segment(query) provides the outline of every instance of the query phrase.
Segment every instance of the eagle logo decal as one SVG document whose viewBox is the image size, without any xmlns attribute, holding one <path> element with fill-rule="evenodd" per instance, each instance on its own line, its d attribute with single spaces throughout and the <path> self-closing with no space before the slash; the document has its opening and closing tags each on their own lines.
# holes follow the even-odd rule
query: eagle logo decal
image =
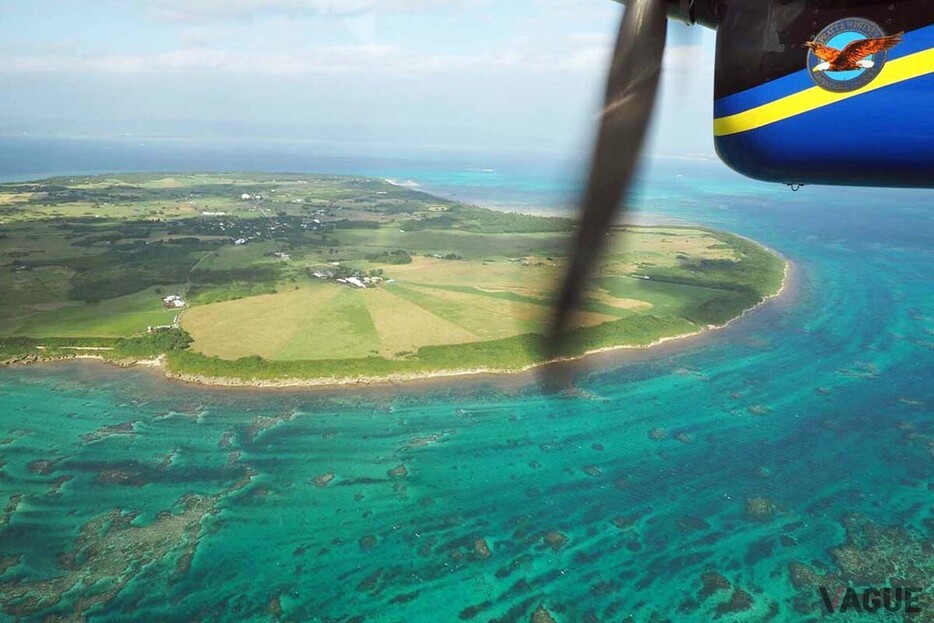
<svg viewBox="0 0 934 623">
<path fill-rule="evenodd" d="M 848 92 L 861 88 L 874 80 L 881 72 L 887 58 L 887 51 L 899 44 L 903 33 L 887 35 L 878 24 L 863 18 L 847 18 L 830 24 L 811 41 L 804 43 L 809 50 L 807 64 L 812 80 L 820 87 L 832 92 Z"/>
</svg>

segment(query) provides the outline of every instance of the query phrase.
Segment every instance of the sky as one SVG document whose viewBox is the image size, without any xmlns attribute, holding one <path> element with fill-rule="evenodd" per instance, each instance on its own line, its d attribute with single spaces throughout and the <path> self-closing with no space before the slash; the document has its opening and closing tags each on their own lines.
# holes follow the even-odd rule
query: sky
<svg viewBox="0 0 934 623">
<path fill-rule="evenodd" d="M 479 150 L 508 153 L 563 153 L 590 143 L 612 44 L 623 8 L 610 0 L 217 0 L 0 0 L 0 135 L 38 134 L 77 137 L 113 136 L 304 141 L 369 149 L 404 144 L 414 149 Z M 659 155 L 707 157 L 713 155 L 712 126 L 713 33 L 700 27 L 671 26 L 661 96 L 649 151 Z"/>
</svg>

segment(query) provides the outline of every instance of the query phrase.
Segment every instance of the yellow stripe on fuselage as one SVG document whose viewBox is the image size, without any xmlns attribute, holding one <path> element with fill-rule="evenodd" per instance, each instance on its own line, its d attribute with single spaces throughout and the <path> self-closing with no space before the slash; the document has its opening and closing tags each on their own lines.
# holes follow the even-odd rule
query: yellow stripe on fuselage
<svg viewBox="0 0 934 623">
<path fill-rule="evenodd" d="M 831 92 L 816 86 L 739 113 L 715 119 L 714 124 L 714 136 L 725 136 L 755 129 L 841 101 L 891 85 L 934 72 L 934 48 L 932 48 L 887 62 L 878 77 L 866 86 L 850 92 L 842 93 Z"/>
</svg>

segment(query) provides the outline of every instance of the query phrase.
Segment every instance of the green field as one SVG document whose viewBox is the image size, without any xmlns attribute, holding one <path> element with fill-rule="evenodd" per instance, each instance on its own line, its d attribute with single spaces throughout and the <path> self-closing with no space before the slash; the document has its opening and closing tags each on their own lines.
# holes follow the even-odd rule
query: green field
<svg viewBox="0 0 934 623">
<path fill-rule="evenodd" d="M 113 344 L 125 337 L 116 353 L 147 352 L 169 343 L 168 366 L 177 373 L 252 378 L 382 375 L 480 367 L 510 369 L 536 362 L 552 294 L 564 270 L 566 242 L 575 224 L 567 219 L 498 212 L 445 200 L 375 179 L 316 175 L 204 174 L 138 174 L 67 178 L 0 185 L 0 355 L 48 355 L 72 338 L 81 338 L 82 347 Z M 726 233 L 695 227 L 616 227 L 607 253 L 577 319 L 577 335 L 568 354 L 614 345 L 639 344 L 725 322 L 781 287 L 783 260 L 754 243 Z M 138 339 L 150 326 L 172 326 L 173 339 Z M 164 309 L 162 296 L 181 295 L 187 303 L 182 310 Z M 337 279 L 366 279 L 366 289 Z"/>
</svg>

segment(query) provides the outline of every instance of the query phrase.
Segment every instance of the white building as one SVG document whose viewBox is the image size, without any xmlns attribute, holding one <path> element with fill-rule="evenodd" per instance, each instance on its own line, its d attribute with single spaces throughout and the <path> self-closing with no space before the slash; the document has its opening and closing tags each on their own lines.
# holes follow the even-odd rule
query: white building
<svg viewBox="0 0 934 623">
<path fill-rule="evenodd" d="M 169 295 L 163 298 L 163 303 L 164 307 L 169 308 L 183 308 L 186 304 L 184 300 L 180 296 L 176 295 Z"/>
</svg>

